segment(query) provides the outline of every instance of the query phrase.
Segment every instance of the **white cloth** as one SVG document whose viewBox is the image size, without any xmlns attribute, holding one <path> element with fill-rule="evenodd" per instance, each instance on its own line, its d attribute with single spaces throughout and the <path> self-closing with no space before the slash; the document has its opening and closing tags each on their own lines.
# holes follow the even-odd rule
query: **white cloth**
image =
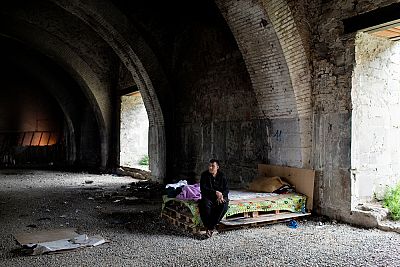
<svg viewBox="0 0 400 267">
<path fill-rule="evenodd" d="M 188 185 L 187 181 L 185 180 L 181 180 L 177 183 L 172 184 L 168 184 L 167 183 L 166 188 L 172 187 L 176 189 L 177 188 L 183 186 Z"/>
</svg>

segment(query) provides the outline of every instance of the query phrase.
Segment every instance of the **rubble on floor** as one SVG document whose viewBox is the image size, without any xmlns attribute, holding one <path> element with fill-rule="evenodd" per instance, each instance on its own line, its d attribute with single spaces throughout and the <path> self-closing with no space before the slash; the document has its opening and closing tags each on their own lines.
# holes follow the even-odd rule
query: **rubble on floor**
<svg viewBox="0 0 400 267">
<path fill-rule="evenodd" d="M 151 178 L 151 173 L 148 171 L 143 170 L 135 168 L 125 167 L 121 167 L 116 170 L 116 174 L 119 175 L 130 176 L 137 179 L 144 180 L 150 180 Z"/>
</svg>

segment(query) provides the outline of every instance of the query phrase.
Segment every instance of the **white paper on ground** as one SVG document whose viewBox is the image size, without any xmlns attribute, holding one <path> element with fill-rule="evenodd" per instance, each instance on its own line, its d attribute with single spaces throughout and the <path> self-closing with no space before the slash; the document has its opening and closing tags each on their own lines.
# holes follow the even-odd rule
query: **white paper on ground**
<svg viewBox="0 0 400 267">
<path fill-rule="evenodd" d="M 102 237 L 98 236 L 89 237 L 85 234 L 79 235 L 73 231 L 69 231 L 67 235 L 57 235 L 65 237 L 63 239 L 53 240 L 49 240 L 49 234 L 54 236 L 54 233 L 59 230 L 51 230 L 47 231 L 43 231 L 38 233 L 27 234 L 23 234 L 25 241 L 31 239 L 38 240 L 36 239 L 47 240 L 43 242 L 24 243 L 17 239 L 20 244 L 33 250 L 32 251 L 31 255 L 37 255 L 45 253 L 53 252 L 57 251 L 77 249 L 77 248 L 100 245 L 106 242 Z M 61 231 L 65 231 L 63 228 Z M 36 238 L 30 238 L 34 236 Z M 42 235 L 42 238 L 39 237 Z M 21 235 L 18 236 L 21 237 Z"/>
</svg>

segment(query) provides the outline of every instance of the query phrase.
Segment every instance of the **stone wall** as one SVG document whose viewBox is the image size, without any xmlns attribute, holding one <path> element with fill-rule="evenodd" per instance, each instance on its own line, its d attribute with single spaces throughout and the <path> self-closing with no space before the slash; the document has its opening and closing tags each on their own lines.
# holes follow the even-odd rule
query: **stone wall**
<svg viewBox="0 0 400 267">
<path fill-rule="evenodd" d="M 351 210 L 352 183 L 350 170 L 351 166 L 351 118 L 352 102 L 351 98 L 352 86 L 352 77 L 355 64 L 355 38 L 356 32 L 345 33 L 343 20 L 378 8 L 396 2 L 394 1 L 308 1 L 309 18 L 312 31 L 311 48 L 311 57 L 313 69 L 313 103 L 314 107 L 313 126 L 314 130 L 313 147 L 313 163 L 318 175 L 315 193 L 317 199 L 316 208 L 318 212 L 331 217 L 354 223 L 359 219 Z"/>
<path fill-rule="evenodd" d="M 212 20 L 206 21 L 197 21 L 178 36 L 176 46 L 180 48 L 174 58 L 176 91 L 175 97 L 177 105 L 175 116 L 176 120 L 176 127 L 174 133 L 174 180 L 178 176 L 195 172 L 198 177 L 207 167 L 208 161 L 212 158 L 216 158 L 222 161 L 221 169 L 228 175 L 231 185 L 241 185 L 255 176 L 257 163 L 266 162 L 268 153 L 268 128 L 270 124 L 268 120 L 259 118 L 259 104 L 256 99 L 256 95 L 251 86 L 249 75 L 240 52 L 229 30 L 223 20 L 218 14 L 218 10 L 214 8 Z"/>
<path fill-rule="evenodd" d="M 386 186 L 393 185 L 400 180 L 400 138 L 400 49 L 400 43 L 367 34 L 359 33 L 356 40 L 356 65 L 353 76 L 352 99 L 353 110 L 352 115 L 352 167 L 356 198 L 358 203 L 371 200 L 375 197 L 382 199 Z"/>
<path fill-rule="evenodd" d="M 268 156 L 268 161 L 273 164 L 301 167 L 310 167 L 311 161 L 311 125 L 311 85 L 310 66 L 307 56 L 307 40 L 300 38 L 299 31 L 290 8 L 285 1 L 215 1 L 228 24 L 241 52 L 250 76 L 253 89 L 259 106 L 258 117 L 269 120 L 271 128 L 267 134 L 269 140 L 270 152 Z"/>
</svg>

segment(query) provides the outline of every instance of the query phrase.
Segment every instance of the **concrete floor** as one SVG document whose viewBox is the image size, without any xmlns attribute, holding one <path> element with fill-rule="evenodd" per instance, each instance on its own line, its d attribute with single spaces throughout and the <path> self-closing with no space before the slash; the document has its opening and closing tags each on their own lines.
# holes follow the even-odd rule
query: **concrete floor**
<svg viewBox="0 0 400 267">
<path fill-rule="evenodd" d="M 184 234 L 159 219 L 160 205 L 148 203 L 123 204 L 114 200 L 113 194 L 135 180 L 129 177 L 77 173 L 70 173 L 24 170 L 0 170 L 0 266 L 218 266 L 222 265 L 237 266 L 400 266 L 400 234 L 373 229 L 362 229 L 330 222 L 322 222 L 315 218 L 299 222 L 299 229 L 290 229 L 284 223 L 260 228 L 225 232 L 204 241 L 189 234 Z M 23 256 L 18 251 L 19 246 L 12 235 L 19 232 L 31 232 L 46 229 L 74 227 L 81 233 L 92 235 L 100 235 L 111 242 L 100 246 L 57 254 L 33 256 Z M 34 224 L 36 228 L 26 227 Z M 94 181 L 89 184 L 84 181 Z"/>
</svg>

